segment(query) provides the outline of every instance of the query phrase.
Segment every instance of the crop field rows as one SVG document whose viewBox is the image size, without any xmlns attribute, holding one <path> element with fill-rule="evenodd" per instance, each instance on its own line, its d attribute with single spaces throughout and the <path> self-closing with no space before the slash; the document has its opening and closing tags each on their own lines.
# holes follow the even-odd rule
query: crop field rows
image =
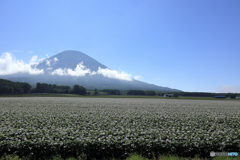
<svg viewBox="0 0 240 160">
<path fill-rule="evenodd" d="M 196 155 L 205 156 L 209 156 L 211 151 L 220 152 L 226 151 L 235 152 L 240 152 L 240 101 L 202 100 L 172 100 L 168 99 L 112 98 L 75 98 L 57 97 L 53 98 L 47 97 L 34 97 L 16 98 L 0 98 L 0 153 L 15 154 L 22 156 L 27 155 L 32 155 L 36 157 L 47 157 L 58 154 L 64 157 L 81 155 L 83 152 L 88 158 L 113 157 L 123 158 L 134 152 L 151 157 L 158 154 L 171 154 L 181 156 L 192 156 Z"/>
</svg>

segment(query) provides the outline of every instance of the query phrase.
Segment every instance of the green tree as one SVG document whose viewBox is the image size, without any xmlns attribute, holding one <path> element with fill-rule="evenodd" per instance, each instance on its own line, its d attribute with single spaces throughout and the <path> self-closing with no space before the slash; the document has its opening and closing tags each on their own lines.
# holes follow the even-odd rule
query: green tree
<svg viewBox="0 0 240 160">
<path fill-rule="evenodd" d="M 22 86 L 23 89 L 25 94 L 29 93 L 31 89 L 31 85 L 27 83 L 23 83 Z"/>
<path fill-rule="evenodd" d="M 86 88 L 82 87 L 84 86 L 74 85 L 73 89 L 73 93 L 83 95 L 87 94 L 86 93 Z M 68 87 L 67 86 L 67 88 L 68 88 Z"/>
<path fill-rule="evenodd" d="M 44 93 L 44 88 L 42 84 L 38 82 L 36 85 L 36 93 Z"/>
<path fill-rule="evenodd" d="M 73 89 L 73 93 L 78 94 L 80 93 L 80 86 L 78 85 L 74 85 Z"/>
<path fill-rule="evenodd" d="M 144 91 L 142 90 L 129 90 L 127 93 L 127 95 L 146 95 Z"/>
<path fill-rule="evenodd" d="M 152 96 L 156 95 L 155 91 L 145 91 L 145 94 L 148 95 Z"/>
<path fill-rule="evenodd" d="M 8 80 L 2 79 L 0 79 L 0 91 L 2 94 L 15 93 L 29 93 L 31 88 L 30 84 L 26 83 L 18 82 L 13 82 Z"/>
<path fill-rule="evenodd" d="M 81 95 L 85 95 L 86 93 L 86 88 L 85 88 L 81 86 L 79 87 L 80 89 L 79 94 Z"/>
</svg>

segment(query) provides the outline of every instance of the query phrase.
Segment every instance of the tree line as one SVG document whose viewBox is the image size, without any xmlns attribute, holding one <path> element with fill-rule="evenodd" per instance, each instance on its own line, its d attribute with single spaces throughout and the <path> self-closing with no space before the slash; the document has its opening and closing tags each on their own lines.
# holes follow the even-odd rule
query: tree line
<svg viewBox="0 0 240 160">
<path fill-rule="evenodd" d="M 70 86 L 68 86 L 61 85 L 42 83 L 37 83 L 35 88 L 32 88 L 30 84 L 23 82 L 13 82 L 9 80 L 1 79 L 0 80 L 0 94 L 19 94 L 40 93 L 51 93 L 72 94 L 86 95 L 84 94 L 90 95 L 91 93 L 92 92 L 88 92 L 87 93 L 86 88 L 82 87 L 84 86 L 74 85 L 72 89 Z M 123 94 L 132 95 L 139 95 L 156 96 L 154 95 L 160 96 L 164 96 L 164 94 L 174 94 L 174 97 L 182 96 L 187 97 L 185 96 L 200 97 L 213 97 L 216 95 L 223 95 L 230 98 L 234 98 L 238 95 L 240 94 L 240 93 L 219 93 L 199 92 L 180 92 L 154 91 L 134 90 L 128 90 L 122 91 L 114 89 L 101 89 L 103 90 L 99 90 L 100 92 L 104 92 L 108 95 L 119 95 Z M 97 89 L 96 87 L 93 94 L 94 95 L 98 95 L 99 93 Z"/>
<path fill-rule="evenodd" d="M 104 92 L 108 94 L 106 95 L 119 95 L 123 94 L 132 95 L 145 95 L 152 96 L 156 95 L 156 92 L 155 91 L 151 91 L 137 90 L 130 90 L 122 91 L 114 89 L 102 89 L 104 90 L 99 90 L 100 92 Z M 97 89 L 94 90 L 94 96 L 97 92 L 98 93 Z"/>
<path fill-rule="evenodd" d="M 23 94 L 23 93 L 25 94 L 30 93 L 31 89 L 31 85 L 27 83 L 19 82 L 13 82 L 9 80 L 1 79 L 0 80 L 0 94 Z"/>
<path fill-rule="evenodd" d="M 154 91 L 150 91 L 136 90 L 128 90 L 127 93 L 127 95 L 145 95 L 152 96 L 156 95 L 156 92 Z"/>
<path fill-rule="evenodd" d="M 31 91 L 31 93 L 59 93 L 70 94 L 74 94 L 85 95 L 86 93 L 86 88 L 82 87 L 84 86 L 74 85 L 72 89 L 70 86 L 63 86 L 65 85 L 59 86 L 55 84 L 39 83 L 39 81 L 36 85 L 36 88 L 33 88 Z"/>
<path fill-rule="evenodd" d="M 120 90 L 112 89 L 104 89 L 102 90 L 98 90 L 101 92 L 105 92 L 109 95 L 121 95 L 121 94 Z"/>
<path fill-rule="evenodd" d="M 39 82 L 37 83 L 35 88 L 31 88 L 31 85 L 27 83 L 23 82 L 13 82 L 9 80 L 1 79 L 0 80 L 0 94 L 20 94 L 39 93 L 59 93 L 70 94 L 74 94 L 85 95 L 86 93 L 86 88 L 82 87 L 84 86 L 74 85 L 72 89 L 70 86 L 59 86 L 55 84 L 39 83 Z"/>
</svg>

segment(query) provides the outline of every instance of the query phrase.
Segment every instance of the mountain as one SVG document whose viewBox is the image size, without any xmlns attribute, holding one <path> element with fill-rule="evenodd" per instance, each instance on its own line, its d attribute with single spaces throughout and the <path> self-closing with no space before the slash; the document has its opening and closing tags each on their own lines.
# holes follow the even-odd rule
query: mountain
<svg viewBox="0 0 240 160">
<path fill-rule="evenodd" d="M 92 89 L 96 88 L 101 89 L 113 89 L 126 90 L 131 89 L 140 90 L 153 90 L 170 91 L 174 91 L 181 92 L 180 90 L 163 87 L 155 85 L 132 79 L 125 73 L 119 73 L 110 69 L 82 52 L 69 50 L 68 51 L 64 51 L 46 59 L 38 64 L 32 65 L 32 68 L 38 69 L 43 71 L 45 73 L 41 74 L 35 75 L 19 73 L 0 77 L 6 79 L 13 81 L 26 82 L 30 83 L 31 85 L 35 85 L 37 82 L 61 85 L 67 85 L 72 86 L 76 84 L 83 86 L 88 89 Z"/>
<path fill-rule="evenodd" d="M 45 73 L 49 70 L 55 70 L 59 68 L 69 68 L 73 69 L 81 62 L 83 62 L 86 67 L 92 71 L 97 71 L 99 66 L 100 67 L 103 68 L 101 69 L 108 68 L 94 59 L 83 53 L 78 51 L 64 51 L 43 61 L 37 65 L 37 68 L 40 69 L 44 69 Z M 50 69 L 51 68 L 53 69 Z"/>
</svg>

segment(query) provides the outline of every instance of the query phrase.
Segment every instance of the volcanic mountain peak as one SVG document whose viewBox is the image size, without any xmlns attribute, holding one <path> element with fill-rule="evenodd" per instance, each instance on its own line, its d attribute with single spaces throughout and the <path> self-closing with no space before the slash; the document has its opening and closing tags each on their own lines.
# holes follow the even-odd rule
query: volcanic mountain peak
<svg viewBox="0 0 240 160">
<path fill-rule="evenodd" d="M 92 71 L 97 71 L 99 67 L 103 69 L 108 68 L 94 59 L 83 53 L 78 51 L 66 50 L 68 51 L 64 51 L 45 60 L 41 62 L 37 65 L 37 69 L 44 69 L 44 71 L 53 71 L 59 68 L 65 69 L 66 68 L 75 69 L 79 63 L 80 64 L 82 61 L 82 66 L 84 66 Z"/>
</svg>

